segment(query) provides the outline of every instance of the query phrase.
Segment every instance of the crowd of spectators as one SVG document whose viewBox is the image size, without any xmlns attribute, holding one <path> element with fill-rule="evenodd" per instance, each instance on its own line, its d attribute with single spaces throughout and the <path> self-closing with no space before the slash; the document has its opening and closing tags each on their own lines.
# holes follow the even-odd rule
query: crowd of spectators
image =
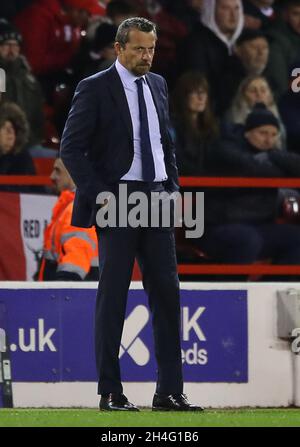
<svg viewBox="0 0 300 447">
<path fill-rule="evenodd" d="M 107 68 L 115 61 L 114 40 L 118 25 L 127 17 L 143 16 L 157 23 L 159 37 L 152 70 L 166 77 L 169 88 L 173 138 L 176 145 L 179 174 L 183 176 L 256 176 L 269 177 L 300 176 L 300 94 L 292 90 L 293 69 L 300 67 L 300 0 L 41 0 L 14 0 L 0 4 L 0 67 L 6 72 L 6 91 L 1 94 L 0 121 L 0 174 L 33 174 L 35 170 L 32 157 L 56 157 L 65 121 L 76 85 L 82 79 Z M 297 190 L 258 190 L 254 192 L 235 190 L 207 192 L 214 212 L 207 211 L 208 232 L 202 242 L 202 248 L 221 262 L 251 262 L 262 256 L 273 257 L 273 253 L 264 246 L 265 236 L 273 234 L 269 228 L 258 234 L 258 223 L 274 225 L 282 207 L 280 201 L 289 195 L 300 196 Z M 266 127 L 272 127 L 267 144 L 262 149 L 251 137 L 253 131 Z M 300 263 L 299 252 L 283 258 L 288 263 Z M 293 227 L 293 241 L 299 238 L 300 227 Z M 244 251 L 234 249 L 236 245 L 244 247 Z"/>
</svg>

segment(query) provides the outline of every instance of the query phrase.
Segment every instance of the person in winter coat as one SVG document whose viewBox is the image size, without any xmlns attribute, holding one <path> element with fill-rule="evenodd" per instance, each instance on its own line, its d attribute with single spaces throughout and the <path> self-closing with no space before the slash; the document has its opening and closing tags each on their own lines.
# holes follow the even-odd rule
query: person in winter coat
<svg viewBox="0 0 300 447">
<path fill-rule="evenodd" d="M 233 48 L 242 31 L 244 22 L 243 12 L 241 0 L 204 0 L 202 10 L 201 21 L 183 43 L 181 50 L 180 61 L 180 71 L 197 70 L 203 72 L 209 80 L 211 87 L 212 95 L 216 100 L 216 111 L 218 111 L 218 104 L 217 100 L 222 94 L 222 74 L 230 59 L 233 53 Z"/>
<path fill-rule="evenodd" d="M 25 147 L 29 134 L 29 126 L 25 115 L 18 105 L 11 103 L 2 103 L 0 106 L 0 175 L 35 175 L 35 170 L 34 165 L 31 157 Z"/>
<path fill-rule="evenodd" d="M 233 264 L 247 264 L 259 260 L 269 259 L 275 264 L 300 264 L 300 227 L 296 225 L 276 223 L 280 208 L 278 188 L 225 188 L 212 191 L 205 199 L 205 230 L 204 235 L 199 241 L 199 245 L 217 262 Z M 263 104 L 257 104 L 247 118 L 242 137 L 220 142 L 211 152 L 210 169 L 212 174 L 218 176 L 273 177 L 300 177 L 300 155 L 276 149 L 276 143 L 279 133 L 279 121 Z"/>
<path fill-rule="evenodd" d="M 100 71 L 102 71 L 110 67 L 116 61 L 116 53 L 114 48 L 114 44 L 117 28 L 115 25 L 105 22 L 98 25 L 91 40 L 85 43 L 80 52 L 77 59 L 79 63 L 76 63 L 78 81 L 84 78 L 92 75 Z"/>
<path fill-rule="evenodd" d="M 43 254 L 38 274 L 38 281 L 69 280 L 77 281 L 84 280 L 98 280 L 98 246 L 95 228 L 80 228 L 71 226 L 71 217 L 73 208 L 75 193 L 75 186 L 68 172 L 64 166 L 62 160 L 58 158 L 55 161 L 51 178 L 57 191 L 60 195 L 53 209 L 52 218 L 50 224 L 45 228 Z"/>
<path fill-rule="evenodd" d="M 191 176 L 205 175 L 206 163 L 206 159 L 211 147 L 216 141 L 218 134 L 218 123 L 211 109 L 209 87 L 207 79 L 200 73 L 192 71 L 184 73 L 178 80 L 172 96 L 171 109 L 172 122 L 174 131 L 177 163 L 180 175 Z"/>
<path fill-rule="evenodd" d="M 30 131 L 29 144 L 33 145 L 41 142 L 43 138 L 44 128 L 43 106 L 44 100 L 40 84 L 32 73 L 31 69 L 25 57 L 22 53 L 22 36 L 15 27 L 4 19 L 0 19 L 0 68 L 4 69 L 6 77 L 5 90 L 0 100 L 17 103 L 25 113 L 30 125 Z"/>
<path fill-rule="evenodd" d="M 263 32 L 255 30 L 244 30 L 236 42 L 234 49 L 234 54 L 229 61 L 229 65 L 225 68 L 222 74 L 222 83 L 223 85 L 222 96 L 219 100 L 220 108 L 221 112 L 225 113 L 231 104 L 232 100 L 236 94 L 239 86 L 244 79 L 248 76 L 265 76 L 265 72 L 269 57 L 269 44 L 265 34 Z"/>
<path fill-rule="evenodd" d="M 268 30 L 268 34 L 270 38 L 270 58 L 268 66 L 268 75 L 272 82 L 277 98 L 280 99 L 284 93 L 288 91 L 289 87 L 289 82 L 291 73 L 294 68 L 299 67 L 298 63 L 300 58 L 300 0 L 286 0 L 283 5 L 282 17 L 277 20 Z"/>
<path fill-rule="evenodd" d="M 241 83 L 233 100 L 231 106 L 226 114 L 222 124 L 222 131 L 225 136 L 230 136 L 232 133 L 239 132 L 245 124 L 248 115 L 257 103 L 264 103 L 267 108 L 275 115 L 279 122 L 280 126 L 280 137 L 277 143 L 278 147 L 282 149 L 286 149 L 286 130 L 281 118 L 273 93 L 267 79 L 261 75 L 249 75 Z"/>
</svg>

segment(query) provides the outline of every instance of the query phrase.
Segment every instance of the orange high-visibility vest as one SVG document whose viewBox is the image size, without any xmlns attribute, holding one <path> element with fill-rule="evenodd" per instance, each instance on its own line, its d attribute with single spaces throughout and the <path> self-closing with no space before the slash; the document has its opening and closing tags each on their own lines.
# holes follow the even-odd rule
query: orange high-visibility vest
<svg viewBox="0 0 300 447">
<path fill-rule="evenodd" d="M 51 222 L 46 228 L 44 234 L 44 240 L 43 257 L 41 266 L 38 277 L 39 282 L 45 280 L 44 274 L 47 261 L 57 264 L 56 272 L 68 272 L 78 274 L 81 279 L 85 279 L 91 268 L 98 266 L 98 246 L 96 232 L 94 227 L 88 228 L 79 228 L 71 225 L 71 218 L 73 207 L 75 192 L 66 190 L 61 193 L 53 209 Z"/>
</svg>

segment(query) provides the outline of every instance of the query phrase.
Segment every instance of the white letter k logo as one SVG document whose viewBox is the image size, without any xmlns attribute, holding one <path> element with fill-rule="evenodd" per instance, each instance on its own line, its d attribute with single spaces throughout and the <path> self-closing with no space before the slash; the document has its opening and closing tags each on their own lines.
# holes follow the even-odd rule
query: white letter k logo
<svg viewBox="0 0 300 447">
<path fill-rule="evenodd" d="M 146 365 L 149 361 L 150 355 L 149 351 L 138 335 L 148 322 L 149 318 L 149 312 L 147 308 L 142 305 L 138 305 L 128 317 L 125 321 L 124 326 L 120 349 L 119 358 L 126 352 L 130 355 L 137 365 L 142 366 Z"/>
</svg>

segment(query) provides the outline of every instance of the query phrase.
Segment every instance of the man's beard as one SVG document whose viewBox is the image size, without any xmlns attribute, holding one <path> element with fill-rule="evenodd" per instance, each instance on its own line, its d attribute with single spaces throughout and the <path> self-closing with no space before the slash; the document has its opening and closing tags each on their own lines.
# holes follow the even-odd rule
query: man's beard
<svg viewBox="0 0 300 447">
<path fill-rule="evenodd" d="M 132 72 L 136 75 L 138 76 L 142 76 L 149 72 L 151 67 L 151 65 L 147 65 L 149 64 L 145 65 L 139 65 L 133 68 Z"/>
<path fill-rule="evenodd" d="M 3 58 L 1 55 L 0 57 L 0 63 L 2 67 L 3 68 L 7 70 L 13 70 L 19 68 L 19 67 L 21 64 L 21 58 L 17 57 L 17 58 L 10 59 L 12 58 Z"/>
</svg>

